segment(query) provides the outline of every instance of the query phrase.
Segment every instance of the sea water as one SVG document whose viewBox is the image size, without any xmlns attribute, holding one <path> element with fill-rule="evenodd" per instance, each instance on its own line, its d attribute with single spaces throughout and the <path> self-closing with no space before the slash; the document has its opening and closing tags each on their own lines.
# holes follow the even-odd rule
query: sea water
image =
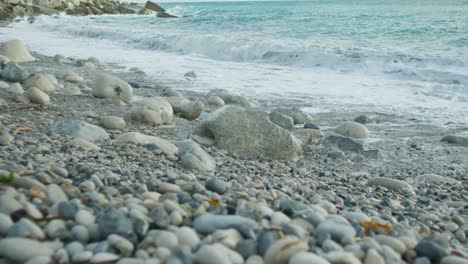
<svg viewBox="0 0 468 264">
<path fill-rule="evenodd" d="M 160 4 L 170 13 L 180 18 L 170 19 L 134 15 L 73 17 L 62 15 L 54 17 L 39 16 L 33 24 L 22 20 L 0 29 L 0 40 L 23 38 L 32 50 L 51 55 L 59 54 L 83 58 L 94 56 L 106 61 L 119 63 L 128 67 L 139 67 L 162 83 L 176 88 L 200 91 L 222 88 L 254 98 L 295 98 L 311 112 L 349 111 L 369 111 L 397 115 L 437 124 L 463 126 L 468 125 L 468 2 L 464 0 L 310 0 L 304 1 L 189 2 Z M 195 71 L 198 77 L 188 81 L 183 75 L 188 71 Z"/>
</svg>

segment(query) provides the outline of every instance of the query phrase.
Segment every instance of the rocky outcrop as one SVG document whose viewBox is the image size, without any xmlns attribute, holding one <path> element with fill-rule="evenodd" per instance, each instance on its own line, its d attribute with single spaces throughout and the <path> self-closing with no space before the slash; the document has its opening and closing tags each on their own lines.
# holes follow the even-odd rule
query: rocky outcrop
<svg viewBox="0 0 468 264">
<path fill-rule="evenodd" d="M 224 106 L 213 113 L 204 120 L 193 134 L 214 138 L 217 147 L 224 149 L 240 157 L 247 158 L 253 158 L 260 157 L 268 159 L 289 160 L 296 160 L 302 157 L 302 150 L 300 141 L 296 138 L 288 131 L 272 123 L 264 113 L 238 106 Z"/>
<path fill-rule="evenodd" d="M 61 12 L 64 12 L 69 15 L 83 16 L 88 15 L 115 14 L 134 14 L 137 12 L 129 4 L 114 0 L 33 0 L 9 0 L 0 2 L 0 20 L 11 20 L 16 17 L 43 15 L 50 15 L 57 14 Z"/>
<path fill-rule="evenodd" d="M 156 12 L 157 17 L 168 18 L 175 18 L 178 16 L 174 16 L 167 13 L 166 10 L 157 4 L 151 1 L 147 1 L 145 5 L 144 9 L 140 10 L 140 12 L 138 13 L 145 14 L 149 13 L 148 10 L 150 10 Z"/>
</svg>

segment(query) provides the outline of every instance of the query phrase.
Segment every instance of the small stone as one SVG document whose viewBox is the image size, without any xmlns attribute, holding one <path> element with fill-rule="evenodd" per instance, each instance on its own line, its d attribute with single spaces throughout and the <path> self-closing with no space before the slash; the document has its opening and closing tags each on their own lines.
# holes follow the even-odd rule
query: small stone
<svg viewBox="0 0 468 264">
<path fill-rule="evenodd" d="M 58 54 L 54 56 L 54 61 L 60 64 L 68 64 L 72 63 L 71 60 L 62 55 Z"/>
<path fill-rule="evenodd" d="M 377 251 L 378 250 L 373 249 L 369 249 L 367 253 L 367 255 L 364 261 L 364 264 L 385 264 L 385 260 L 384 259 Z"/>
<path fill-rule="evenodd" d="M 412 186 L 409 184 L 403 181 L 395 179 L 382 177 L 376 177 L 368 180 L 367 185 L 370 186 L 381 186 L 393 191 L 399 192 L 401 193 L 414 194 L 414 190 Z"/>
<path fill-rule="evenodd" d="M 253 255 L 257 254 L 257 241 L 254 239 L 242 239 L 236 244 L 235 249 L 238 253 L 246 259 Z"/>
<path fill-rule="evenodd" d="M 109 138 L 108 133 L 102 128 L 95 125 L 90 124 L 86 122 L 79 120 L 67 119 L 69 120 L 63 120 L 56 122 L 48 128 L 50 134 L 61 134 L 68 135 L 74 138 L 81 138 L 90 141 L 94 141 L 105 140 Z"/>
<path fill-rule="evenodd" d="M 164 193 L 177 193 L 182 191 L 180 187 L 181 186 L 179 186 L 175 184 L 164 182 L 160 182 L 157 186 L 159 192 Z"/>
<path fill-rule="evenodd" d="M 289 264 L 331 264 L 327 260 L 320 256 L 310 252 L 300 252 L 291 257 Z"/>
<path fill-rule="evenodd" d="M 96 151 L 100 150 L 100 147 L 99 147 L 93 143 L 85 139 L 81 138 L 76 138 L 72 140 L 71 141 L 72 145 L 78 148 L 88 151 Z"/>
<path fill-rule="evenodd" d="M 16 237 L 33 238 L 38 240 L 42 240 L 45 238 L 45 234 L 43 230 L 33 222 L 30 220 L 26 218 L 21 218 L 21 220 L 10 227 L 7 234 L 8 237 Z"/>
<path fill-rule="evenodd" d="M 86 263 L 90 261 L 93 256 L 93 252 L 91 251 L 84 251 L 77 254 L 73 255 L 72 256 L 72 262 L 75 263 Z"/>
<path fill-rule="evenodd" d="M 149 215 L 153 221 L 157 228 L 166 228 L 169 226 L 170 222 L 170 218 L 169 214 L 164 210 L 166 209 L 159 207 L 155 207 L 157 208 L 152 209 Z"/>
<path fill-rule="evenodd" d="M 100 252 L 102 253 L 98 253 L 95 255 L 90 259 L 90 263 L 111 263 L 117 261 L 119 258 L 119 256 L 115 254 L 106 252 Z"/>
<path fill-rule="evenodd" d="M 355 122 L 348 121 L 341 124 L 334 130 L 334 132 L 343 136 L 358 139 L 364 139 L 369 137 L 369 132 L 367 128 L 363 125 L 359 123 Z"/>
<path fill-rule="evenodd" d="M 176 89 L 168 88 L 164 88 L 163 91 L 163 95 L 167 97 L 182 97 L 181 93 L 175 90 Z"/>
<path fill-rule="evenodd" d="M 110 245 L 119 251 L 122 255 L 126 256 L 130 255 L 133 251 L 134 250 L 134 246 L 130 241 L 125 238 L 118 235 L 112 234 L 108 236 L 107 240 Z"/>
<path fill-rule="evenodd" d="M 185 226 L 184 226 L 177 229 L 176 229 L 175 233 L 177 237 L 179 242 L 181 245 L 185 245 L 191 248 L 192 250 L 195 249 L 198 244 L 200 240 L 197 234 L 192 228 Z"/>
<path fill-rule="evenodd" d="M 114 116 L 104 116 L 100 118 L 100 122 L 103 127 L 107 129 L 116 130 L 123 130 L 126 126 L 124 119 Z"/>
<path fill-rule="evenodd" d="M 133 223 L 122 211 L 107 205 L 104 209 L 102 209 L 97 213 L 96 222 L 98 224 L 100 236 L 105 238 L 112 234 L 116 234 L 126 238 L 133 243 L 136 239 L 136 235 L 133 230 Z"/>
<path fill-rule="evenodd" d="M 363 124 L 363 125 L 371 122 L 371 119 L 365 115 L 361 115 L 357 117 L 353 120 L 358 123 Z"/>
<path fill-rule="evenodd" d="M 225 193 L 227 188 L 227 184 L 223 181 L 217 178 L 212 178 L 205 183 L 205 187 L 209 190 L 215 192 L 219 194 L 223 194 Z"/>
<path fill-rule="evenodd" d="M 453 256 L 447 256 L 443 257 L 440 263 L 441 264 L 468 264 L 468 259 L 451 255 Z"/>
<path fill-rule="evenodd" d="M 81 209 L 83 210 L 80 210 L 76 213 L 75 218 L 76 223 L 85 226 L 90 226 L 95 223 L 95 217 L 92 213 L 87 210 Z"/>
<path fill-rule="evenodd" d="M 439 260 L 443 257 L 448 255 L 448 249 L 443 246 L 440 244 L 435 240 L 427 238 L 420 241 L 419 242 L 414 249 L 416 252 L 418 256 L 424 256 L 429 258 L 432 260 Z"/>
<path fill-rule="evenodd" d="M 159 247 L 165 247 L 170 249 L 178 246 L 178 240 L 177 236 L 173 233 L 168 231 L 157 231 L 154 242 Z"/>
<path fill-rule="evenodd" d="M 16 82 L 15 83 L 11 83 L 9 87 L 10 88 L 7 88 L 8 91 L 14 94 L 18 95 L 22 95 L 24 92 L 24 90 L 20 83 Z"/>
<path fill-rule="evenodd" d="M 50 204 L 55 204 L 63 201 L 67 201 L 68 200 L 67 196 L 63 190 L 58 185 L 54 184 L 51 184 L 46 187 L 46 194 L 48 198 L 48 200 L 52 203 Z"/>
<path fill-rule="evenodd" d="M 210 97 L 209 97 L 207 101 L 208 105 L 214 106 L 216 107 L 220 107 L 225 105 L 225 103 L 223 99 L 218 96 L 212 96 Z"/>
<path fill-rule="evenodd" d="M 126 82 L 114 76 L 108 75 L 103 75 L 96 80 L 92 90 L 92 94 L 97 98 L 110 98 L 119 99 L 127 103 L 131 103 L 133 94 L 133 88 Z"/>
<path fill-rule="evenodd" d="M 64 76 L 65 81 L 73 83 L 77 83 L 78 84 L 83 82 L 84 80 L 85 79 L 74 72 L 72 71 L 70 71 L 66 73 L 65 78 Z"/>
<path fill-rule="evenodd" d="M 323 243 L 329 235 L 335 241 L 342 244 L 352 242 L 355 236 L 356 236 L 356 232 L 354 228 L 350 225 L 340 222 L 332 220 L 327 220 L 320 223 L 317 228 L 315 232 L 315 236 L 317 237 L 318 241 Z"/>
<path fill-rule="evenodd" d="M 274 264 L 287 264 L 290 258 L 300 252 L 304 252 L 308 250 L 308 245 L 307 241 L 291 237 L 286 237 L 274 243 L 267 251 L 264 258 L 265 263 Z"/>
<path fill-rule="evenodd" d="M 81 225 L 75 225 L 71 230 L 71 234 L 74 239 L 84 244 L 88 242 L 90 239 L 90 235 L 88 230 L 85 226 Z"/>
<path fill-rule="evenodd" d="M 269 116 L 270 121 L 279 126 L 285 129 L 290 130 L 294 128 L 294 122 L 292 117 L 288 116 L 285 115 L 279 112 L 273 111 L 272 111 Z"/>
<path fill-rule="evenodd" d="M 333 251 L 335 252 L 331 252 L 325 255 L 325 257 L 328 261 L 332 263 L 349 264 L 361 264 L 361 261 L 357 258 L 351 253 L 340 251 Z"/>
<path fill-rule="evenodd" d="M 29 260 L 36 257 L 40 256 L 44 256 L 48 257 L 52 256 L 56 248 L 55 244 L 40 242 L 35 240 L 23 238 L 4 238 L 0 240 L 0 256 L 5 257 L 17 263 L 24 263 Z"/>
<path fill-rule="evenodd" d="M 10 85 L 6 82 L 2 81 L 0 81 L 0 89 L 8 89 Z"/>
<path fill-rule="evenodd" d="M 235 229 L 230 228 L 232 229 L 218 230 L 212 234 L 213 240 L 217 242 L 221 243 L 230 248 L 234 248 L 237 244 L 242 238 L 241 234 Z"/>
<path fill-rule="evenodd" d="M 12 62 L 8 62 L 4 67 L 0 74 L 1 78 L 7 81 L 12 82 L 21 82 L 27 79 L 29 73 L 16 63 Z"/>
<path fill-rule="evenodd" d="M 403 242 L 396 238 L 390 236 L 382 235 L 377 235 L 373 237 L 382 245 L 386 245 L 389 246 L 394 250 L 400 254 L 403 254 L 406 250 L 407 249 L 405 244 Z"/>
<path fill-rule="evenodd" d="M 312 118 L 310 117 L 311 116 L 299 108 L 298 107 L 294 107 L 292 108 L 286 108 L 276 109 L 274 110 L 292 118 L 293 118 L 294 124 L 305 124 L 310 122 Z"/>
<path fill-rule="evenodd" d="M 43 92 L 47 94 L 51 94 L 52 93 L 57 89 L 57 85 L 58 83 L 56 79 L 53 75 L 49 74 L 36 73 L 25 81 L 24 84 L 25 88 L 30 88 L 34 87 L 37 88 Z"/>
<path fill-rule="evenodd" d="M 8 230 L 13 224 L 13 222 L 10 216 L 3 213 L 0 213 L 0 236 L 4 236 L 6 235 Z"/>
<path fill-rule="evenodd" d="M 7 131 L 9 130 L 4 130 L 0 135 L 0 145 L 8 145 L 12 143 L 14 139 L 14 137 Z"/>
<path fill-rule="evenodd" d="M 47 236 L 52 239 L 68 239 L 71 235 L 71 234 L 68 230 L 65 225 L 65 222 L 62 220 L 53 220 L 47 224 L 46 229 Z"/>
<path fill-rule="evenodd" d="M 35 87 L 32 87 L 28 89 L 25 94 L 28 99 L 33 103 L 41 105 L 45 105 L 49 104 L 50 100 L 50 97 L 45 93 L 39 89 Z"/>
<path fill-rule="evenodd" d="M 234 228 L 238 230 L 245 237 L 250 237 L 253 231 L 252 229 L 256 227 L 257 223 L 251 219 L 245 217 L 234 215 L 221 215 L 205 214 L 196 218 L 193 224 L 194 228 L 199 232 L 203 234 L 209 234 L 215 232 L 216 230 L 223 229 Z"/>
<path fill-rule="evenodd" d="M 224 252 L 220 251 L 215 247 L 212 245 L 204 245 L 199 249 L 195 255 L 195 258 L 198 264 L 214 264 L 225 263 L 229 264 L 231 263 L 228 257 Z"/>
</svg>

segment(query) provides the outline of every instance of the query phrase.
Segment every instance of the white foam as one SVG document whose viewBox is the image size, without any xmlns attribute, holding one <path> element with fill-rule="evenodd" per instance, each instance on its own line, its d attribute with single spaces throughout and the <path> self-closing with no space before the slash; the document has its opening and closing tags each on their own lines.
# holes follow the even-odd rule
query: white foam
<svg viewBox="0 0 468 264">
<path fill-rule="evenodd" d="M 185 54 L 138 48 L 142 43 L 136 41 L 133 47 L 128 45 L 128 40 L 123 37 L 127 32 L 122 29 L 122 34 L 110 39 L 100 36 L 81 36 L 69 35 L 59 30 L 52 31 L 49 29 L 61 27 L 65 30 L 83 31 L 87 30 L 87 18 L 80 18 L 63 16 L 59 18 L 39 17 L 37 22 L 31 25 L 26 22 L 15 23 L 10 27 L 0 29 L 0 40 L 4 41 L 13 38 L 24 39 L 31 50 L 50 55 L 60 54 L 84 58 L 95 56 L 105 61 L 117 63 L 130 67 L 138 67 L 155 77 L 158 81 L 174 86 L 179 89 L 191 89 L 199 91 L 206 91 L 216 88 L 222 88 L 257 98 L 278 97 L 289 97 L 300 98 L 310 103 L 314 112 L 325 111 L 373 111 L 407 116 L 442 124 L 449 121 L 462 125 L 468 124 L 468 110 L 466 106 L 466 88 L 461 85 L 430 82 L 412 78 L 387 78 L 383 75 L 364 70 L 338 70 L 331 67 L 300 67 L 288 65 L 275 65 L 264 63 L 258 63 L 254 60 L 242 61 L 214 60 L 202 52 L 196 52 Z M 183 42 L 180 38 L 170 45 L 182 48 L 189 46 L 203 47 L 204 43 L 193 43 L 194 39 L 189 38 Z M 192 70 L 197 73 L 198 79 L 191 81 L 187 80 L 183 77 L 184 73 Z M 466 68 L 460 67 L 460 74 L 467 77 Z M 321 60 L 331 65 L 336 63 L 325 58 Z M 222 48 L 212 48 L 222 56 Z M 131 34 L 134 38 L 139 32 L 136 28 Z M 83 21 L 82 26 L 76 21 Z"/>
</svg>

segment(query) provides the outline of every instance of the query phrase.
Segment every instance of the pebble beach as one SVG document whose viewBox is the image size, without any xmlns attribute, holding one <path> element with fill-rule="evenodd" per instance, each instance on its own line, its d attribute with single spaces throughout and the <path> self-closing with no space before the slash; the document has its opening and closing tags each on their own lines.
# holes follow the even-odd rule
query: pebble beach
<svg viewBox="0 0 468 264">
<path fill-rule="evenodd" d="M 22 40 L 9 40 L 0 46 L 0 263 L 47 264 L 51 263 L 188 264 L 246 263 L 251 264 L 359 264 L 427 263 L 456 264 L 468 263 L 468 139 L 465 128 L 441 127 L 409 118 L 378 113 L 354 111 L 310 114 L 294 99 L 267 99 L 242 96 L 220 88 L 206 93 L 168 86 L 138 68 L 128 68 L 92 57 L 86 58 L 41 55 Z M 196 80 L 197 72 L 186 72 L 183 78 Z"/>
</svg>

